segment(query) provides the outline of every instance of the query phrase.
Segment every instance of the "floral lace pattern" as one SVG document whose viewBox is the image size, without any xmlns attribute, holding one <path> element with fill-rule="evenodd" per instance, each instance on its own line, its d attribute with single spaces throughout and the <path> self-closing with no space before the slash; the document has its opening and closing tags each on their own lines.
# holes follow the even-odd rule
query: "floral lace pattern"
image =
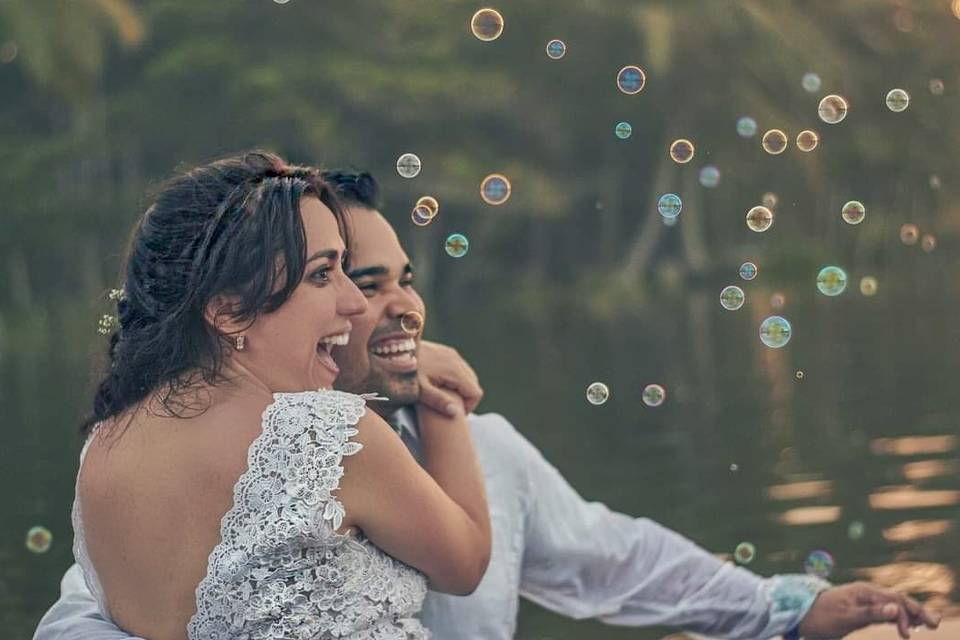
<svg viewBox="0 0 960 640">
<path fill-rule="evenodd" d="M 338 534 L 345 508 L 333 495 L 343 474 L 342 457 L 357 453 L 363 446 L 348 439 L 358 433 L 355 426 L 365 410 L 365 397 L 336 391 L 278 393 L 263 414 L 262 432 L 248 449 L 248 468 L 234 486 L 234 505 L 221 519 L 221 541 L 209 555 L 207 573 L 196 589 L 197 610 L 187 627 L 190 640 L 316 640 L 332 638 L 363 640 L 405 640 L 430 638 L 430 634 L 417 619 L 427 591 L 424 575 L 379 550 L 361 535 Z M 90 563 L 81 563 L 86 573 Z"/>
</svg>

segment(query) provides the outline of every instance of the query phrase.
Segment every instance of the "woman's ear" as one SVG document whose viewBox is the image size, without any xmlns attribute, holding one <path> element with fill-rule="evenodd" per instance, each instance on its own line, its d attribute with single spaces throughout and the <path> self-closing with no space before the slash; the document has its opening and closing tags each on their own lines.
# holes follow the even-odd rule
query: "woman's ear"
<svg viewBox="0 0 960 640">
<path fill-rule="evenodd" d="M 233 335 L 241 333 L 249 327 L 250 322 L 240 322 L 236 316 L 236 312 L 240 305 L 239 301 L 236 297 L 219 294 L 209 300 L 204 310 L 205 321 L 219 334 Z"/>
</svg>

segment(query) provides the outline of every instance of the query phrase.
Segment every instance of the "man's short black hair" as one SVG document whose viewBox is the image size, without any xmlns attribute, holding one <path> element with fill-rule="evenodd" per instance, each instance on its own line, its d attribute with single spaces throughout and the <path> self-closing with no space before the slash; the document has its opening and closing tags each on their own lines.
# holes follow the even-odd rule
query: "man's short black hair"
<svg viewBox="0 0 960 640">
<path fill-rule="evenodd" d="M 347 168 L 327 170 L 322 173 L 322 177 L 346 205 L 359 205 L 376 210 L 380 210 L 380 202 L 379 185 L 371 173 Z"/>
</svg>

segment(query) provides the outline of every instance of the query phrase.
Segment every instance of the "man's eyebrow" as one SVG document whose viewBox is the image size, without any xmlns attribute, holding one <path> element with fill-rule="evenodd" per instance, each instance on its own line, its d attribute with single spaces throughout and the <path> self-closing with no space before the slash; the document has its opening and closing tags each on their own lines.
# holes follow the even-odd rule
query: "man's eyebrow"
<svg viewBox="0 0 960 640">
<path fill-rule="evenodd" d="M 336 260 L 339 255 L 339 251 L 335 249 L 326 249 L 318 251 L 308 258 L 307 263 L 308 263 L 320 258 L 327 258 L 331 260 Z"/>
<path fill-rule="evenodd" d="M 366 276 L 381 275 L 389 273 L 389 269 L 383 265 L 379 265 L 351 270 L 347 273 L 349 278 L 354 279 Z"/>
</svg>

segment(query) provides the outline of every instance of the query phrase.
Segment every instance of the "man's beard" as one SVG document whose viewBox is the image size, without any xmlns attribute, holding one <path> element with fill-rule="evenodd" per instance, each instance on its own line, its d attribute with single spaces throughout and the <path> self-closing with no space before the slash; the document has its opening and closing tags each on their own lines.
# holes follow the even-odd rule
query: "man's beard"
<svg viewBox="0 0 960 640">
<path fill-rule="evenodd" d="M 375 409 L 378 413 L 389 414 L 404 406 L 413 405 L 419 400 L 420 389 L 416 371 L 405 373 L 390 373 L 375 369 L 371 367 L 366 377 L 358 381 L 342 379 L 338 379 L 334 386 L 340 390 L 356 394 L 375 393 L 379 396 L 389 398 L 389 402 L 378 402 L 369 404 L 370 408 Z"/>
</svg>

